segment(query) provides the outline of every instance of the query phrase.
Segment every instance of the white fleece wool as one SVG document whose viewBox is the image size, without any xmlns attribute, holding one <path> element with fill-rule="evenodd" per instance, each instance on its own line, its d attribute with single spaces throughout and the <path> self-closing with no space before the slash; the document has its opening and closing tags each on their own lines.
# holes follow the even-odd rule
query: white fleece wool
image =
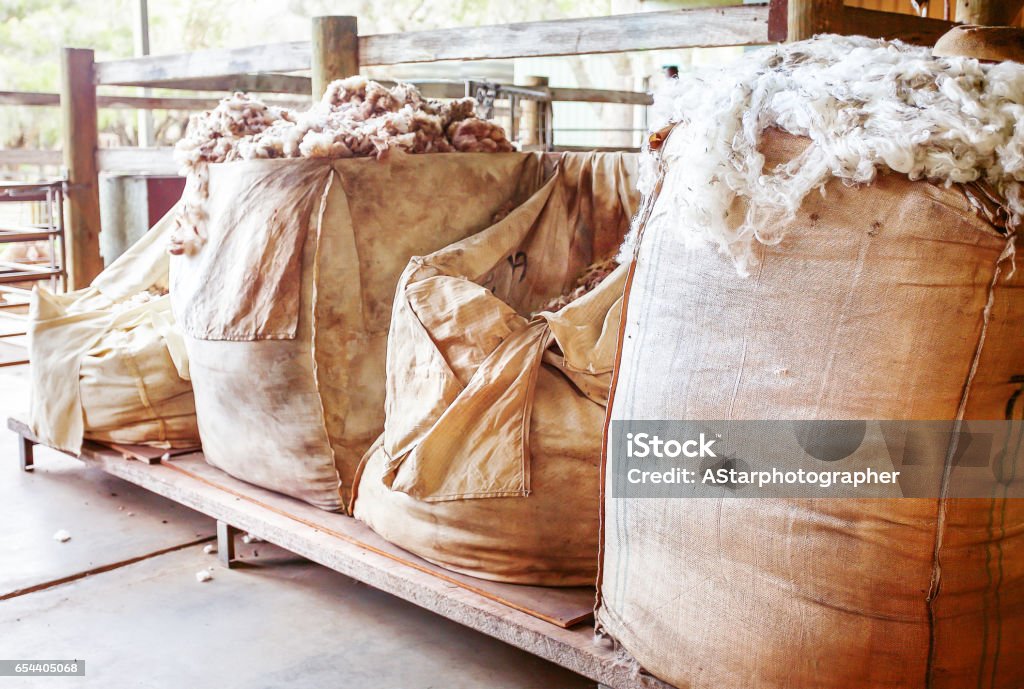
<svg viewBox="0 0 1024 689">
<path fill-rule="evenodd" d="M 684 75 L 655 97 L 653 131 L 673 122 L 679 122 L 659 152 L 644 151 L 639 184 L 644 196 L 652 194 L 661 165 L 665 173 L 659 204 L 690 241 L 710 241 L 732 259 L 743 276 L 751 262 L 753 242 L 776 243 L 783 239 L 759 221 L 765 212 L 782 210 L 792 218 L 807 194 L 835 177 L 852 184 L 870 183 L 879 172 L 892 171 L 948 184 L 981 180 L 991 183 L 1004 199 L 1014 226 L 1024 214 L 1021 184 L 1024 179 L 1024 123 L 1024 78 L 1024 65 L 1008 62 L 987 65 L 970 58 L 932 57 L 929 50 L 898 42 L 826 35 L 802 42 L 765 48 L 749 53 L 730 67 Z M 794 160 L 766 171 L 758 149 L 763 134 L 770 126 L 811 139 L 809 147 Z M 629 260 L 638 228 L 635 223 L 620 253 L 620 260 Z M 739 219 L 728 214 L 736 201 L 745 212 Z"/>
</svg>

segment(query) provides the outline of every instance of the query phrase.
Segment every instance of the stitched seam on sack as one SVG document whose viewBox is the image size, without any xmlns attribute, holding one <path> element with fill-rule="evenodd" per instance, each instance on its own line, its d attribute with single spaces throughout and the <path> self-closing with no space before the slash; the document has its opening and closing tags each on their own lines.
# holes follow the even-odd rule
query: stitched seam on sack
<svg viewBox="0 0 1024 689">
<path fill-rule="evenodd" d="M 989 687 L 995 687 L 996 683 L 1002 636 L 1001 633 L 1000 594 L 1003 578 L 1003 556 L 1002 541 L 1005 537 L 1006 499 L 1001 499 L 1000 522 L 998 529 L 1001 538 L 995 539 L 995 508 L 997 496 L 992 495 L 986 528 L 987 540 L 985 550 L 986 591 L 992 590 L 994 595 L 995 637 Z M 985 651 L 989 646 L 988 602 L 985 598 L 982 613 L 982 651 L 978 669 L 976 684 L 977 689 L 983 689 L 985 669 Z M 997 576 L 993 578 L 993 546 L 997 552 L 996 564 Z M 993 493 L 998 489 L 994 488 Z"/>
<path fill-rule="evenodd" d="M 530 495 L 532 459 L 530 429 L 535 397 L 536 385 L 540 370 L 543 366 L 543 355 L 555 338 L 545 321 L 546 334 L 539 341 L 533 369 L 530 375 L 520 428 L 520 436 L 522 440 L 522 464 L 521 469 L 522 493 L 525 497 Z"/>
<path fill-rule="evenodd" d="M 994 593 L 994 608 L 996 636 L 994 645 L 990 686 L 995 687 L 1000 657 L 1002 634 L 1002 624 L 1000 598 L 1001 589 L 1004 579 L 1004 559 L 1003 544 L 1005 537 L 1006 510 L 1008 501 L 1004 498 L 1000 500 L 1000 538 L 995 541 L 998 553 L 997 566 L 997 578 Z"/>
<path fill-rule="evenodd" d="M 989 510 L 988 539 L 986 550 L 986 569 L 988 587 L 992 589 L 994 597 L 995 635 L 992 665 L 991 669 L 990 686 L 996 686 L 1002 639 L 1001 591 L 1004 580 L 1004 555 L 1003 544 L 1006 533 L 1006 512 L 1007 508 L 1006 491 L 1004 487 L 999 505 L 999 539 L 994 538 L 995 531 L 994 527 L 995 509 Z M 1018 457 L 1024 437 L 1018 431 L 1016 447 L 1009 451 L 1013 426 L 1007 428 L 1006 449 L 1003 456 Z M 1016 398 L 1015 394 L 1008 400 L 1005 416 L 1007 421 L 1012 421 Z M 994 581 L 992 575 L 992 549 L 994 543 L 998 555 L 996 561 L 997 576 Z M 1002 478 L 1007 486 L 1016 479 L 1017 462 L 1013 462 L 1011 476 Z M 984 667 L 979 663 L 977 686 L 982 687 Z M 983 628 L 983 641 L 987 646 L 989 633 L 987 623 Z M 993 507 L 998 496 L 993 495 Z M 994 487 L 993 494 L 999 489 Z"/>
<path fill-rule="evenodd" d="M 627 324 L 628 310 L 636 266 L 647 223 L 650 219 L 661 191 L 667 169 L 663 164 L 659 164 L 659 173 L 653 190 L 649 198 L 645 199 L 637 214 L 638 231 L 634 241 L 633 255 L 628 269 L 622 297 L 622 306 L 618 331 L 602 437 L 599 490 L 599 519 L 598 564 L 594 607 L 596 619 L 598 609 L 602 608 L 603 594 L 606 517 L 605 503 L 608 450 L 608 437 L 611 425 L 612 411 L 620 373 L 622 351 Z M 668 137 L 675 130 L 674 126 Z"/>
<path fill-rule="evenodd" d="M 937 517 L 935 527 L 931 581 L 926 599 L 929 637 L 925 679 L 925 689 L 931 689 L 935 660 L 935 601 L 941 592 L 941 569 L 940 554 L 942 549 L 946 518 L 946 502 L 953 459 L 958 445 L 958 440 L 972 384 L 978 369 L 985 342 L 994 300 L 994 292 L 1001 273 L 1001 262 L 1014 255 L 1014 239 L 1012 235 L 1007 241 L 1006 245 L 996 260 L 987 293 L 986 303 L 982 313 L 982 324 L 970 369 L 963 386 L 961 397 L 951 435 L 951 440 L 947 448 L 937 506 Z M 985 658 L 985 649 L 983 645 L 981 658 Z"/>
<path fill-rule="evenodd" d="M 321 251 L 321 238 L 323 230 L 323 221 L 326 211 L 328 195 L 334 180 L 334 171 L 331 167 L 320 201 L 320 205 L 317 215 L 316 236 L 312 269 L 313 273 L 312 279 L 311 302 L 308 306 L 310 322 L 310 354 L 312 373 L 317 389 L 317 406 L 321 423 L 321 427 L 330 453 L 332 465 L 338 485 L 337 491 L 342 511 L 346 509 L 345 500 L 342 494 L 343 482 L 337 466 L 337 459 L 330 434 L 327 430 L 326 412 L 322 397 L 319 392 L 320 384 L 318 375 L 319 369 L 316 354 L 316 342 L 317 330 L 316 311 L 320 257 Z"/>
</svg>

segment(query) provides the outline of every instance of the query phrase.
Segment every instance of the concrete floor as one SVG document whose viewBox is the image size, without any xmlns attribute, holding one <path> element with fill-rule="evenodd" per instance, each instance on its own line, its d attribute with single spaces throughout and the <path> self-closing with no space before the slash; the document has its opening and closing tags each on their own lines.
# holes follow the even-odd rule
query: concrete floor
<svg viewBox="0 0 1024 689">
<path fill-rule="evenodd" d="M 213 520 L 52 451 L 37 448 L 35 472 L 20 472 L 14 435 L 3 429 L 0 442 L 0 659 L 85 659 L 86 677 L 0 679 L 1 687 L 206 688 L 340 687 L 364 689 L 493 688 L 570 689 L 596 686 L 584 678 L 265 543 L 239 544 L 242 567 L 226 571 L 197 542 L 214 536 Z M 0 412 L 3 420 L 27 406 L 27 367 L 0 368 Z M 213 580 L 199 584 L 195 572 L 212 567 Z M 72 534 L 65 544 L 51 538 L 61 528 Z M 101 567 L 107 571 L 80 576 Z"/>
</svg>

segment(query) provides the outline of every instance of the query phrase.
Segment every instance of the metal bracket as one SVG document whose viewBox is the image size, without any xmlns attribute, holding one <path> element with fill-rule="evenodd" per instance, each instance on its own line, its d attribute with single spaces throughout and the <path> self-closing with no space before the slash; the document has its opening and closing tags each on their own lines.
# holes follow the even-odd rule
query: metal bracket
<svg viewBox="0 0 1024 689">
<path fill-rule="evenodd" d="M 483 119 L 492 119 L 494 112 L 494 103 L 498 95 L 499 86 L 492 82 L 468 80 L 466 84 L 467 95 L 473 96 L 476 100 L 476 114 Z"/>
</svg>

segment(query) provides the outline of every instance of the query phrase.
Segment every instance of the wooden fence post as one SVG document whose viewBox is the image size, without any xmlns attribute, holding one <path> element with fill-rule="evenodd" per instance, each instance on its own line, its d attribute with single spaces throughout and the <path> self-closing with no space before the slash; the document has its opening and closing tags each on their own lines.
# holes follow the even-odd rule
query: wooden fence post
<svg viewBox="0 0 1024 689">
<path fill-rule="evenodd" d="M 319 100 L 323 95 L 327 87 L 332 81 L 359 74 L 358 33 L 357 18 L 352 16 L 324 16 L 312 18 L 312 93 L 314 100 Z"/>
<path fill-rule="evenodd" d="M 844 9 L 843 0 L 788 0 L 787 33 L 787 42 L 804 40 L 820 33 L 843 33 L 843 21 Z"/>
<path fill-rule="evenodd" d="M 96 154 L 98 143 L 97 107 L 96 86 L 93 78 L 94 51 L 86 49 L 64 48 L 62 54 L 61 91 L 62 139 L 64 163 L 68 176 L 67 217 L 65 240 L 69 291 L 86 287 L 103 268 L 99 242 L 100 216 Z"/>
<path fill-rule="evenodd" d="M 544 124 L 545 103 L 536 100 L 523 98 L 521 102 L 521 116 L 519 124 L 519 130 L 524 151 L 527 146 L 538 146 L 546 143 Z M 542 76 L 526 76 L 522 85 L 526 87 L 536 87 L 541 90 L 547 87 L 549 83 L 548 77 Z"/>
<path fill-rule="evenodd" d="M 955 20 L 960 23 L 988 26 L 1001 26 L 1010 25 L 1020 11 L 1023 4 L 1020 0 L 957 0 L 956 7 Z"/>
</svg>

